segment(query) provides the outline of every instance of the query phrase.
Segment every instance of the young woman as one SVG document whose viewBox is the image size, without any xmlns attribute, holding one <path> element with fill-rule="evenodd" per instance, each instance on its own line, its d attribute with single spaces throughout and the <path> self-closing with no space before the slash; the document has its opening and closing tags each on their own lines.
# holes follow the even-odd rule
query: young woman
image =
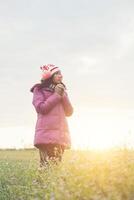
<svg viewBox="0 0 134 200">
<path fill-rule="evenodd" d="M 42 72 L 42 76 L 41 83 L 36 84 L 32 87 L 30 91 L 33 92 L 33 100 L 32 102 L 34 106 L 37 113 L 37 120 L 35 128 L 34 146 L 38 148 L 39 149 L 40 161 L 40 165 L 41 167 L 47 164 L 49 160 L 53 160 L 54 162 L 61 161 L 64 150 L 70 148 L 71 144 L 71 142 L 69 130 L 66 118 L 66 116 L 71 116 L 73 112 L 73 109 L 67 94 L 65 85 L 62 82 L 62 75 L 60 69 L 56 66 L 52 64 L 48 64 L 41 67 Z"/>
</svg>

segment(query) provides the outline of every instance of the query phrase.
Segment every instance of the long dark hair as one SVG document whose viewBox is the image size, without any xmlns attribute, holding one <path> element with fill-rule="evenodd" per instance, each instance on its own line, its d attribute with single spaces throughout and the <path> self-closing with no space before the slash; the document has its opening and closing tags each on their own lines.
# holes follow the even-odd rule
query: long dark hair
<svg viewBox="0 0 134 200">
<path fill-rule="evenodd" d="M 51 86 L 49 85 L 54 85 L 53 82 L 53 76 L 51 77 L 50 78 L 45 80 L 46 79 L 42 79 L 41 78 L 40 83 L 35 84 L 30 90 L 32 93 L 33 91 L 36 86 L 40 89 L 44 88 L 48 88 Z M 65 84 L 61 82 L 61 85 L 62 83 L 65 88 L 66 90 L 66 88 Z M 51 87 L 51 89 L 52 89 L 52 88 Z M 54 89 L 54 88 L 53 87 L 53 89 Z"/>
<path fill-rule="evenodd" d="M 41 79 L 40 88 L 49 88 L 50 85 L 53 84 L 53 79 L 54 73 L 50 78 L 45 80 L 46 79 Z M 65 88 L 66 90 L 66 88 L 65 84 L 61 82 L 61 85 L 62 83 Z"/>
<path fill-rule="evenodd" d="M 45 80 L 46 79 L 42 79 L 40 80 L 41 84 L 40 82 L 40 88 L 46 88 L 50 86 L 52 83 L 53 85 L 53 76 L 51 76 L 51 77 Z"/>
</svg>

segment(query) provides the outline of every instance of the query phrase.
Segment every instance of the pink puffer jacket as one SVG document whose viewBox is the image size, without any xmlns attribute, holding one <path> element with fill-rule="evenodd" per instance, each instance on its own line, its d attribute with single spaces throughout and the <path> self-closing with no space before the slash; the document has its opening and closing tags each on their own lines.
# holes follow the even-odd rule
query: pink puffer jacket
<svg viewBox="0 0 134 200">
<path fill-rule="evenodd" d="M 33 92 L 33 100 L 32 102 L 34 106 L 37 113 L 37 120 L 35 128 L 34 146 L 40 149 L 40 145 L 45 144 L 51 144 L 49 143 L 55 144 L 53 143 L 64 145 L 65 148 L 70 148 L 71 144 L 71 142 L 69 130 L 66 118 L 66 116 L 71 116 L 73 112 L 73 109 L 68 97 L 67 93 L 64 94 L 64 96 L 61 96 L 55 92 L 53 92 L 47 88 L 39 89 L 40 84 L 36 84 L 31 88 L 31 92 Z"/>
</svg>

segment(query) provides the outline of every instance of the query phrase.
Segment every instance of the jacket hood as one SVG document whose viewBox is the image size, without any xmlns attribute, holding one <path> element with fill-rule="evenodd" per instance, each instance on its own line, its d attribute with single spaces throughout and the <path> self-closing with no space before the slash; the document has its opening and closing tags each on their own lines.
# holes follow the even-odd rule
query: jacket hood
<svg viewBox="0 0 134 200">
<path fill-rule="evenodd" d="M 38 83 L 36 84 L 34 84 L 32 88 L 31 87 L 30 92 L 34 92 L 33 91 L 35 87 L 38 87 L 42 84 Z"/>
<path fill-rule="evenodd" d="M 36 83 L 38 84 L 34 84 L 32 88 L 31 87 L 30 92 L 33 92 L 34 88 L 36 87 L 40 88 L 41 83 Z M 50 90 L 53 91 L 53 88 L 49 87 L 47 88 L 46 89 L 46 90 Z M 62 83 L 65 88 L 66 90 L 67 88 L 66 87 L 62 82 L 61 85 Z"/>
</svg>

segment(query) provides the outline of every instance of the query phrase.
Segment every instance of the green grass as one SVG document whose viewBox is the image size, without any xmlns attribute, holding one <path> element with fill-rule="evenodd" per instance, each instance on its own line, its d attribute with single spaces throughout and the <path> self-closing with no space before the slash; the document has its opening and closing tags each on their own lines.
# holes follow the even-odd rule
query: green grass
<svg viewBox="0 0 134 200">
<path fill-rule="evenodd" d="M 67 150 L 64 155 L 62 163 L 56 166 L 55 165 L 51 165 L 47 168 L 41 171 L 38 170 L 39 158 L 37 150 L 19 150 L 9 151 L 4 150 L 0 151 L 0 200 L 134 200 L 134 151 L 125 149 L 121 150 L 114 150 L 97 152 L 93 151 L 75 151 Z"/>
</svg>

